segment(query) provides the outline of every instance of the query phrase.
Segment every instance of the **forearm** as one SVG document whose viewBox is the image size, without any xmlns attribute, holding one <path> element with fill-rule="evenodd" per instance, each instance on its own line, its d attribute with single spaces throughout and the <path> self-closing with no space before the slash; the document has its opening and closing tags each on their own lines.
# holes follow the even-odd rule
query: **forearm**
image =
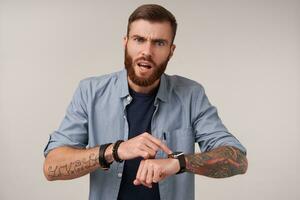
<svg viewBox="0 0 300 200">
<path fill-rule="evenodd" d="M 47 179 L 51 181 L 54 180 L 61 180 L 72 179 L 80 177 L 93 171 L 100 167 L 98 157 L 99 159 L 99 147 L 96 147 L 88 149 L 77 149 L 70 147 L 60 147 L 50 151 L 45 160 L 44 165 L 44 173 Z"/>
<path fill-rule="evenodd" d="M 215 178 L 223 178 L 233 176 L 239 174 L 244 174 L 247 170 L 248 165 L 246 156 L 238 149 L 234 147 L 224 146 L 212 150 L 208 152 L 200 153 L 195 154 L 186 156 L 186 167 L 187 171 L 197 174 Z"/>
</svg>

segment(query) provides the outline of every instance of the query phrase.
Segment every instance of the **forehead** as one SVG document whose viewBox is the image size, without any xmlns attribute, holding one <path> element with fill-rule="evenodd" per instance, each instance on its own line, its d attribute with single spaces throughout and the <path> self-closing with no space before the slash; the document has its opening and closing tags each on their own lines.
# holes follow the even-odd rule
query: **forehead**
<svg viewBox="0 0 300 200">
<path fill-rule="evenodd" d="M 129 36 L 136 35 L 137 35 L 148 38 L 163 39 L 171 41 L 172 37 L 172 30 L 171 25 L 170 23 L 166 21 L 162 22 L 151 22 L 146 20 L 140 19 L 131 23 L 130 28 Z"/>
</svg>

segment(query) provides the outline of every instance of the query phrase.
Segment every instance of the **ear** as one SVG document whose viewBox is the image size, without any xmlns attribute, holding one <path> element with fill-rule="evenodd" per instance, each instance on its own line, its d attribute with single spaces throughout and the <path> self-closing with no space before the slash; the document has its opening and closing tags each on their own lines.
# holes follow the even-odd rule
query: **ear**
<svg viewBox="0 0 300 200">
<path fill-rule="evenodd" d="M 169 59 L 170 58 L 172 57 L 175 50 L 176 46 L 175 44 L 172 44 L 170 51 Z"/>
<path fill-rule="evenodd" d="M 123 39 L 123 46 L 125 50 L 128 40 L 128 37 L 126 36 L 124 36 Z"/>
</svg>

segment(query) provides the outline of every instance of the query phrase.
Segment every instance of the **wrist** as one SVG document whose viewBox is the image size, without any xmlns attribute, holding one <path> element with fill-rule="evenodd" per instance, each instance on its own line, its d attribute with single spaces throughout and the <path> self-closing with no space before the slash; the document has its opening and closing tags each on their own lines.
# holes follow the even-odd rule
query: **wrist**
<svg viewBox="0 0 300 200">
<path fill-rule="evenodd" d="M 179 165 L 179 170 L 175 173 L 178 174 L 182 173 L 186 171 L 186 161 L 185 156 L 183 152 L 173 152 L 173 153 L 168 155 L 168 159 L 169 158 L 173 159 L 177 161 L 177 165 Z"/>
<path fill-rule="evenodd" d="M 177 174 L 180 170 L 180 164 L 178 159 L 170 158 L 168 158 L 169 162 L 171 162 L 173 167 L 172 168 L 172 174 Z"/>
<path fill-rule="evenodd" d="M 112 143 L 108 143 L 100 145 L 99 150 L 99 163 L 100 167 L 104 170 L 108 170 L 110 167 L 111 162 L 108 162 L 105 157 L 105 153 L 107 149 L 111 144 Z"/>
<path fill-rule="evenodd" d="M 120 163 L 123 162 L 122 158 L 119 157 L 119 155 L 118 151 L 119 147 L 121 144 L 121 143 L 125 142 L 123 140 L 119 140 L 113 145 L 112 150 L 112 154 L 113 158 L 115 161 Z"/>
</svg>

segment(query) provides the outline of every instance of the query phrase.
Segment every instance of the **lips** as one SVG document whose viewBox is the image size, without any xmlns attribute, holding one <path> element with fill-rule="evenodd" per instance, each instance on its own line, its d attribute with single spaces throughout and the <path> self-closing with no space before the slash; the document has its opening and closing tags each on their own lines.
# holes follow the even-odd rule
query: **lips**
<svg viewBox="0 0 300 200">
<path fill-rule="evenodd" d="M 148 62 L 145 62 L 141 61 L 143 62 L 138 62 L 137 65 L 142 68 L 151 69 L 152 68 L 152 64 Z"/>
</svg>

